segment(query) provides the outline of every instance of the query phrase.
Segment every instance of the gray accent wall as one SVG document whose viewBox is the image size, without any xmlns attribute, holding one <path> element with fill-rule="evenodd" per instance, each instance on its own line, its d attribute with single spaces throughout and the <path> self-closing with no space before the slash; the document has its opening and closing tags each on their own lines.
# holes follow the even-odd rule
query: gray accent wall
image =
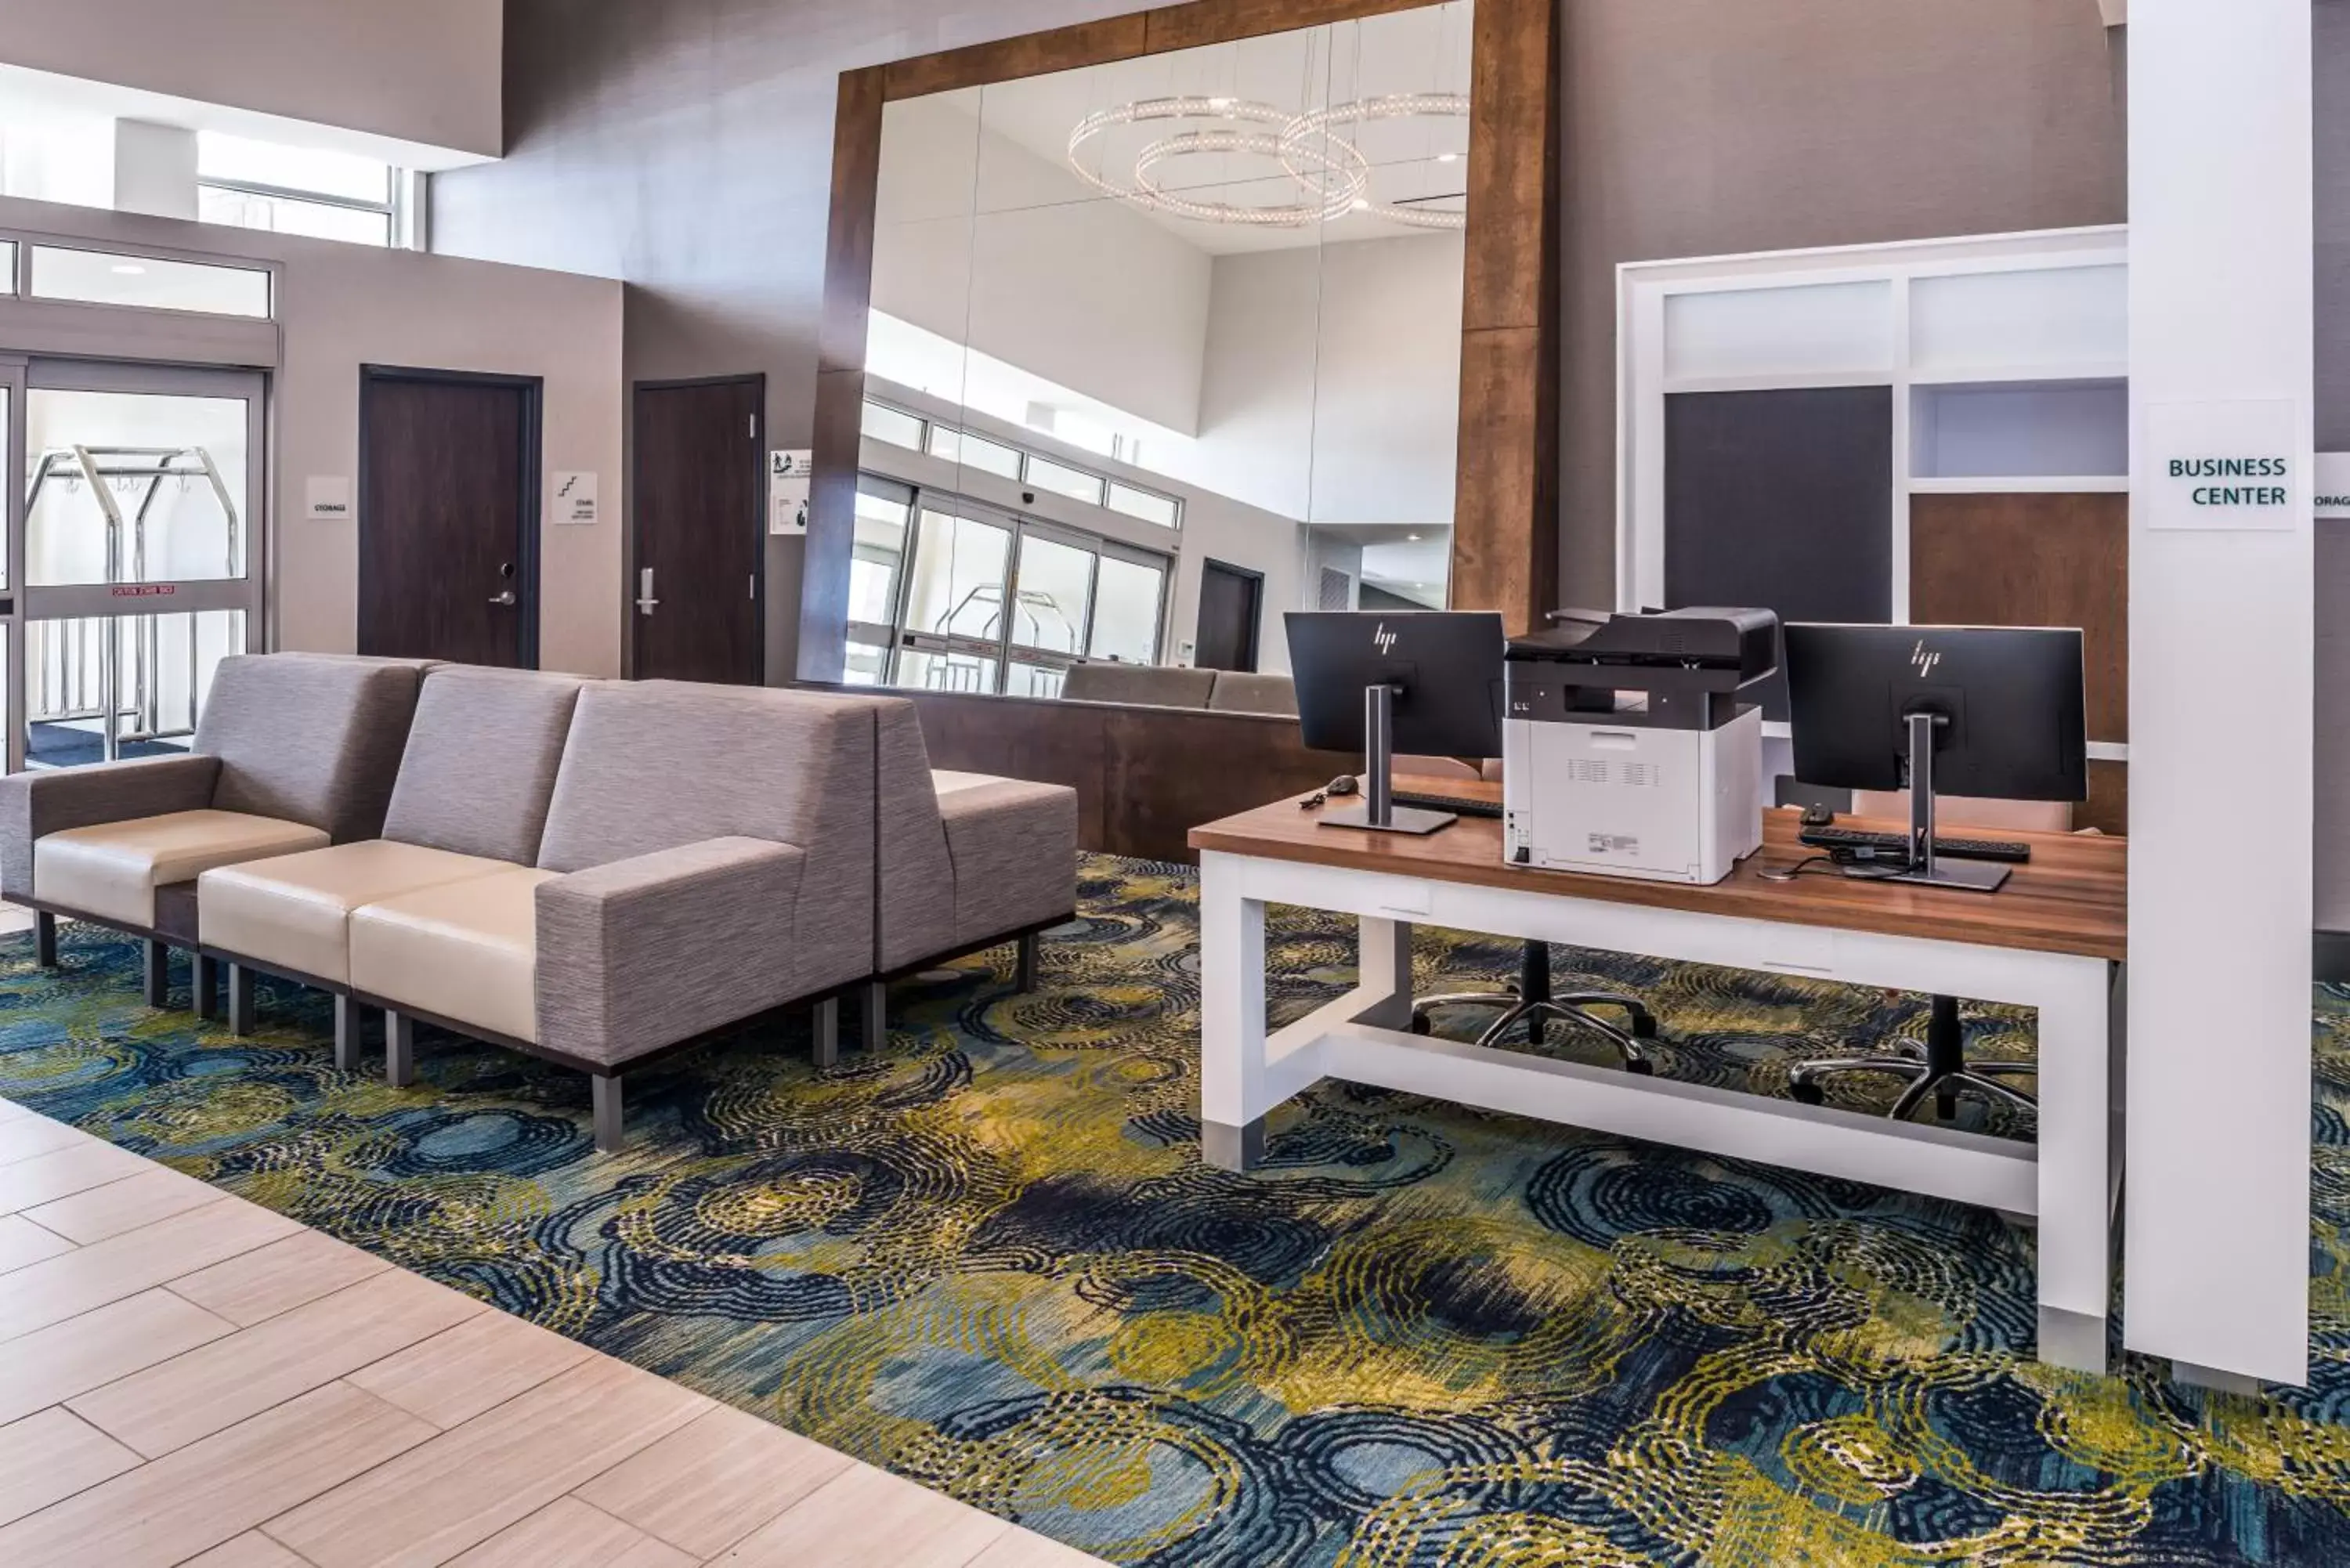
<svg viewBox="0 0 2350 1568">
<path fill-rule="evenodd" d="M 1564 0 L 1565 380 L 1562 601 L 1611 597 L 1614 544 L 1614 266 L 1627 260 L 2110 223 L 2126 216 L 2120 47 L 2086 0 Z M 1139 8 L 1136 0 L 507 0 L 506 161 L 435 180 L 434 248 L 626 279 L 629 373 L 641 378 L 767 372 L 773 444 L 806 445 L 811 425 L 816 318 L 822 283 L 835 78 L 841 69 Z M 798 596 L 798 541 L 770 541 L 770 670 L 791 670 Z"/>
</svg>

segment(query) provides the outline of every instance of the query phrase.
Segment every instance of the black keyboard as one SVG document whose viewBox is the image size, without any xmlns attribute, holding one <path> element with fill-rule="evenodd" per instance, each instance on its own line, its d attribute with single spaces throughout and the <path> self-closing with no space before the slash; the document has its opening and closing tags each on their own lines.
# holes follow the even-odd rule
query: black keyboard
<svg viewBox="0 0 2350 1568">
<path fill-rule="evenodd" d="M 1504 815 L 1502 805 L 1495 802 L 1412 792 L 1396 791 L 1391 794 L 1391 804 L 1398 806 L 1451 813 L 1461 816 L 1500 819 Z"/>
<path fill-rule="evenodd" d="M 1906 859 L 1910 846 L 1907 834 L 1866 831 L 1833 826 L 1804 828 L 1798 836 L 1804 846 L 1826 851 L 1868 850 Z M 2030 846 L 2025 842 L 1937 837 L 1933 840 L 1935 855 L 1952 858 L 2015 863 L 2027 862 L 2030 857 Z"/>
</svg>

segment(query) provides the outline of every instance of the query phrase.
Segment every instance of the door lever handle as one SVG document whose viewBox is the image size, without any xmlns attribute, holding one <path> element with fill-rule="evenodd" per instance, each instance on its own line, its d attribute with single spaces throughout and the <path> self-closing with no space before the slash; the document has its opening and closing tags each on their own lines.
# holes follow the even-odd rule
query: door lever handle
<svg viewBox="0 0 2350 1568">
<path fill-rule="evenodd" d="M 509 589 L 489 598 L 487 602 L 493 605 L 509 607 L 515 605 L 517 601 L 515 592 Z"/>
</svg>

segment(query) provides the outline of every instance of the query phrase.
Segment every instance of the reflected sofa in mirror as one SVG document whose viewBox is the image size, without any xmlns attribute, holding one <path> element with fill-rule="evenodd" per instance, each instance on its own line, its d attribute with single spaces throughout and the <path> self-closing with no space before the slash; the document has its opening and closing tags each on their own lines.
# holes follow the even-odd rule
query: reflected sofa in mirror
<svg viewBox="0 0 2350 1568">
<path fill-rule="evenodd" d="M 1302 5 L 1278 27 L 1262 5 L 1194 4 L 844 76 L 812 522 L 803 576 L 803 677 L 958 693 L 1291 714 L 1282 617 L 1286 610 L 1497 604 L 1523 625 L 1550 598 L 1555 519 L 1535 516 L 1553 485 L 1555 368 L 1534 351 L 1552 328 L 1549 298 L 1523 283 L 1549 273 L 1548 78 L 1549 17 L 1523 0 L 1453 0 L 1434 5 Z M 1532 29 L 1497 39 L 1495 24 L 1539 12 Z M 1496 559 L 1524 583 L 1492 581 Z"/>
</svg>

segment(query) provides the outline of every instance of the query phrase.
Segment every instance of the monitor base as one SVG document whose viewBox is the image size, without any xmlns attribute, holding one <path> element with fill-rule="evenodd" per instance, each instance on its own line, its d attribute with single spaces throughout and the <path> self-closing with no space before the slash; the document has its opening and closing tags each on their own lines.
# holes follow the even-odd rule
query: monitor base
<svg viewBox="0 0 2350 1568">
<path fill-rule="evenodd" d="M 1391 807 L 1389 822 L 1378 823 L 1369 822 L 1367 807 L 1357 805 L 1325 813 L 1319 819 L 1320 826 L 1355 828 L 1409 835 L 1424 836 L 1437 831 L 1459 820 L 1454 814 L 1402 806 Z"/>
<path fill-rule="evenodd" d="M 2008 865 L 1960 859 L 1940 855 L 1930 871 L 1908 871 L 1889 877 L 1879 876 L 1872 879 L 1985 893 L 1996 892 L 2009 877 L 2012 868 Z"/>
</svg>

